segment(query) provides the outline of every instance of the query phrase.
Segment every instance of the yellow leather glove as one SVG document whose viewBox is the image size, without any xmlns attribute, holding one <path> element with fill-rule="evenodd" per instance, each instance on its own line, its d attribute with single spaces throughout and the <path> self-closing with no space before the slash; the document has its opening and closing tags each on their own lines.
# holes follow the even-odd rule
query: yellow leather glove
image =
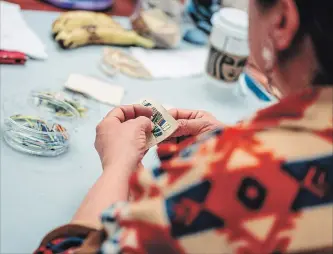
<svg viewBox="0 0 333 254">
<path fill-rule="evenodd" d="M 62 14 L 53 24 L 52 31 L 55 39 L 62 48 L 74 48 L 90 44 L 103 44 L 127 46 L 134 45 L 141 46 L 147 48 L 153 48 L 156 44 L 151 40 L 143 37 L 137 34 L 136 32 L 124 29 L 121 25 L 116 22 L 110 17 L 105 14 L 85 11 L 73 11 Z"/>
</svg>

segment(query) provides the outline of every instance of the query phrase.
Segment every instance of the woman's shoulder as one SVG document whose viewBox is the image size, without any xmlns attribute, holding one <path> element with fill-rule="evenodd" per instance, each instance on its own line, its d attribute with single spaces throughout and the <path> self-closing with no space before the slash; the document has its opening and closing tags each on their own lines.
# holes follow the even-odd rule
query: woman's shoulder
<svg viewBox="0 0 333 254">
<path fill-rule="evenodd" d="M 309 89 L 296 94 L 292 95 L 269 107 L 258 112 L 248 121 L 241 122 L 238 126 L 241 132 L 248 133 L 246 137 L 254 139 L 257 145 L 261 149 L 270 151 L 277 156 L 289 160 L 310 157 L 320 156 L 324 154 L 331 154 L 333 141 L 333 87 Z M 243 142 L 249 142 L 244 140 Z"/>
<path fill-rule="evenodd" d="M 237 167 L 241 166 L 245 168 L 252 165 L 256 161 L 257 165 L 264 161 L 270 160 L 271 165 L 276 164 L 277 167 L 284 163 L 290 163 L 298 161 L 306 162 L 312 160 L 329 157 L 331 158 L 333 141 L 333 124 L 332 89 L 311 89 L 282 100 L 278 103 L 257 113 L 250 121 L 245 121 L 235 126 L 219 129 L 209 133 L 192 138 L 180 144 L 162 145 L 158 148 L 158 153 L 161 160 L 163 169 L 173 171 L 175 167 L 189 168 L 191 167 L 198 168 L 198 162 L 207 162 L 200 165 L 210 172 L 217 167 Z"/>
<path fill-rule="evenodd" d="M 286 121 L 289 122 L 293 121 L 299 123 L 300 127 L 303 127 L 302 120 L 311 121 L 315 122 L 318 118 L 322 118 L 320 120 L 328 119 L 332 120 L 333 86 L 329 87 L 315 88 L 310 88 L 305 90 L 298 93 L 293 94 L 284 98 L 271 106 L 259 111 L 248 121 L 243 122 L 246 124 L 265 124 L 269 125 L 283 123 Z M 313 119 L 314 116 L 317 119 Z"/>
</svg>

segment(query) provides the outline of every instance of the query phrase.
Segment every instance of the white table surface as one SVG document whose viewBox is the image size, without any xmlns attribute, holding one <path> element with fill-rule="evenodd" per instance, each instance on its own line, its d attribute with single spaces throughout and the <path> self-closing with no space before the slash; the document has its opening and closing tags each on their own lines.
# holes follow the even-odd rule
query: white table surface
<svg viewBox="0 0 333 254">
<path fill-rule="evenodd" d="M 14 151 L 6 145 L 1 134 L 1 246 L 0 253 L 31 253 L 38 245 L 43 236 L 52 229 L 63 224 L 68 223 L 74 213 L 90 187 L 101 173 L 101 168 L 98 156 L 94 149 L 95 126 L 110 108 L 101 105 L 100 111 L 95 112 L 86 122 L 79 127 L 72 140 L 72 144 L 68 153 L 55 158 L 46 158 L 31 156 Z M 113 79 L 106 77 L 99 69 L 97 65 L 101 56 L 102 46 L 91 46 L 67 51 L 60 49 L 52 39 L 50 32 L 51 24 L 59 14 L 52 12 L 23 11 L 23 15 L 28 24 L 37 34 L 46 45 L 49 56 L 48 61 L 39 61 L 29 60 L 25 66 L 1 66 L 0 82 L 1 86 L 1 107 L 5 99 L 14 96 L 19 92 L 28 94 L 32 89 L 40 88 L 60 90 L 70 73 L 78 73 L 95 76 L 123 86 L 127 91 L 122 103 L 127 104 L 135 102 L 144 97 L 152 98 L 162 103 L 180 107 L 207 110 L 226 123 L 233 123 L 252 112 L 256 107 L 234 97 L 227 92 L 218 91 L 207 85 L 204 77 L 191 78 L 175 80 L 147 81 L 131 79 L 124 76 L 119 76 Z M 144 164 L 148 168 L 156 164 L 155 152 L 151 151 L 144 160 Z M 3 112 L 1 111 L 1 124 L 3 124 Z"/>
</svg>

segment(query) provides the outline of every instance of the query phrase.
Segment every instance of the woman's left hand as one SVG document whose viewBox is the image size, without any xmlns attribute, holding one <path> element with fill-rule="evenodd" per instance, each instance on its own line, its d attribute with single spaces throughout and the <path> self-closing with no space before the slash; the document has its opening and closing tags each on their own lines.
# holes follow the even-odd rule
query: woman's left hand
<svg viewBox="0 0 333 254">
<path fill-rule="evenodd" d="M 95 147 L 99 154 L 101 159 L 104 171 L 115 170 L 126 171 L 121 173 L 130 174 L 132 170 L 136 169 L 138 165 L 141 161 L 146 151 L 146 133 L 152 132 L 152 123 L 150 119 L 152 115 L 152 109 L 144 107 L 140 105 L 131 105 L 129 106 L 124 106 L 113 109 L 96 128 L 96 136 Z"/>
</svg>

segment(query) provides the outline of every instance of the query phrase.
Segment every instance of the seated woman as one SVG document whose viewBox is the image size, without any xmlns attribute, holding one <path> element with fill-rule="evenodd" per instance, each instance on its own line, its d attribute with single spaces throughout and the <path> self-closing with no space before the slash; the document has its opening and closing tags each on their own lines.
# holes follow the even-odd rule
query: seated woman
<svg viewBox="0 0 333 254">
<path fill-rule="evenodd" d="M 295 0 L 250 0 L 249 7 L 250 26 L 249 31 L 251 53 L 254 61 L 268 78 L 270 90 L 281 98 L 280 102 L 259 112 L 249 120 L 230 127 L 223 126 L 212 116 L 204 112 L 175 109 L 170 112 L 179 121 L 181 126 L 173 137 L 193 136 L 179 143 L 171 141 L 159 147 L 161 166 L 151 171 L 143 168 L 140 163 L 145 153 L 146 133 L 151 131 L 150 110 L 136 105 L 117 108 L 110 112 L 97 128 L 96 147 L 101 159 L 104 171 L 86 197 L 70 224 L 53 231 L 42 242 L 36 253 L 210 253 L 333 253 L 333 203 L 333 117 L 332 101 L 333 95 L 333 1 Z"/>
</svg>

